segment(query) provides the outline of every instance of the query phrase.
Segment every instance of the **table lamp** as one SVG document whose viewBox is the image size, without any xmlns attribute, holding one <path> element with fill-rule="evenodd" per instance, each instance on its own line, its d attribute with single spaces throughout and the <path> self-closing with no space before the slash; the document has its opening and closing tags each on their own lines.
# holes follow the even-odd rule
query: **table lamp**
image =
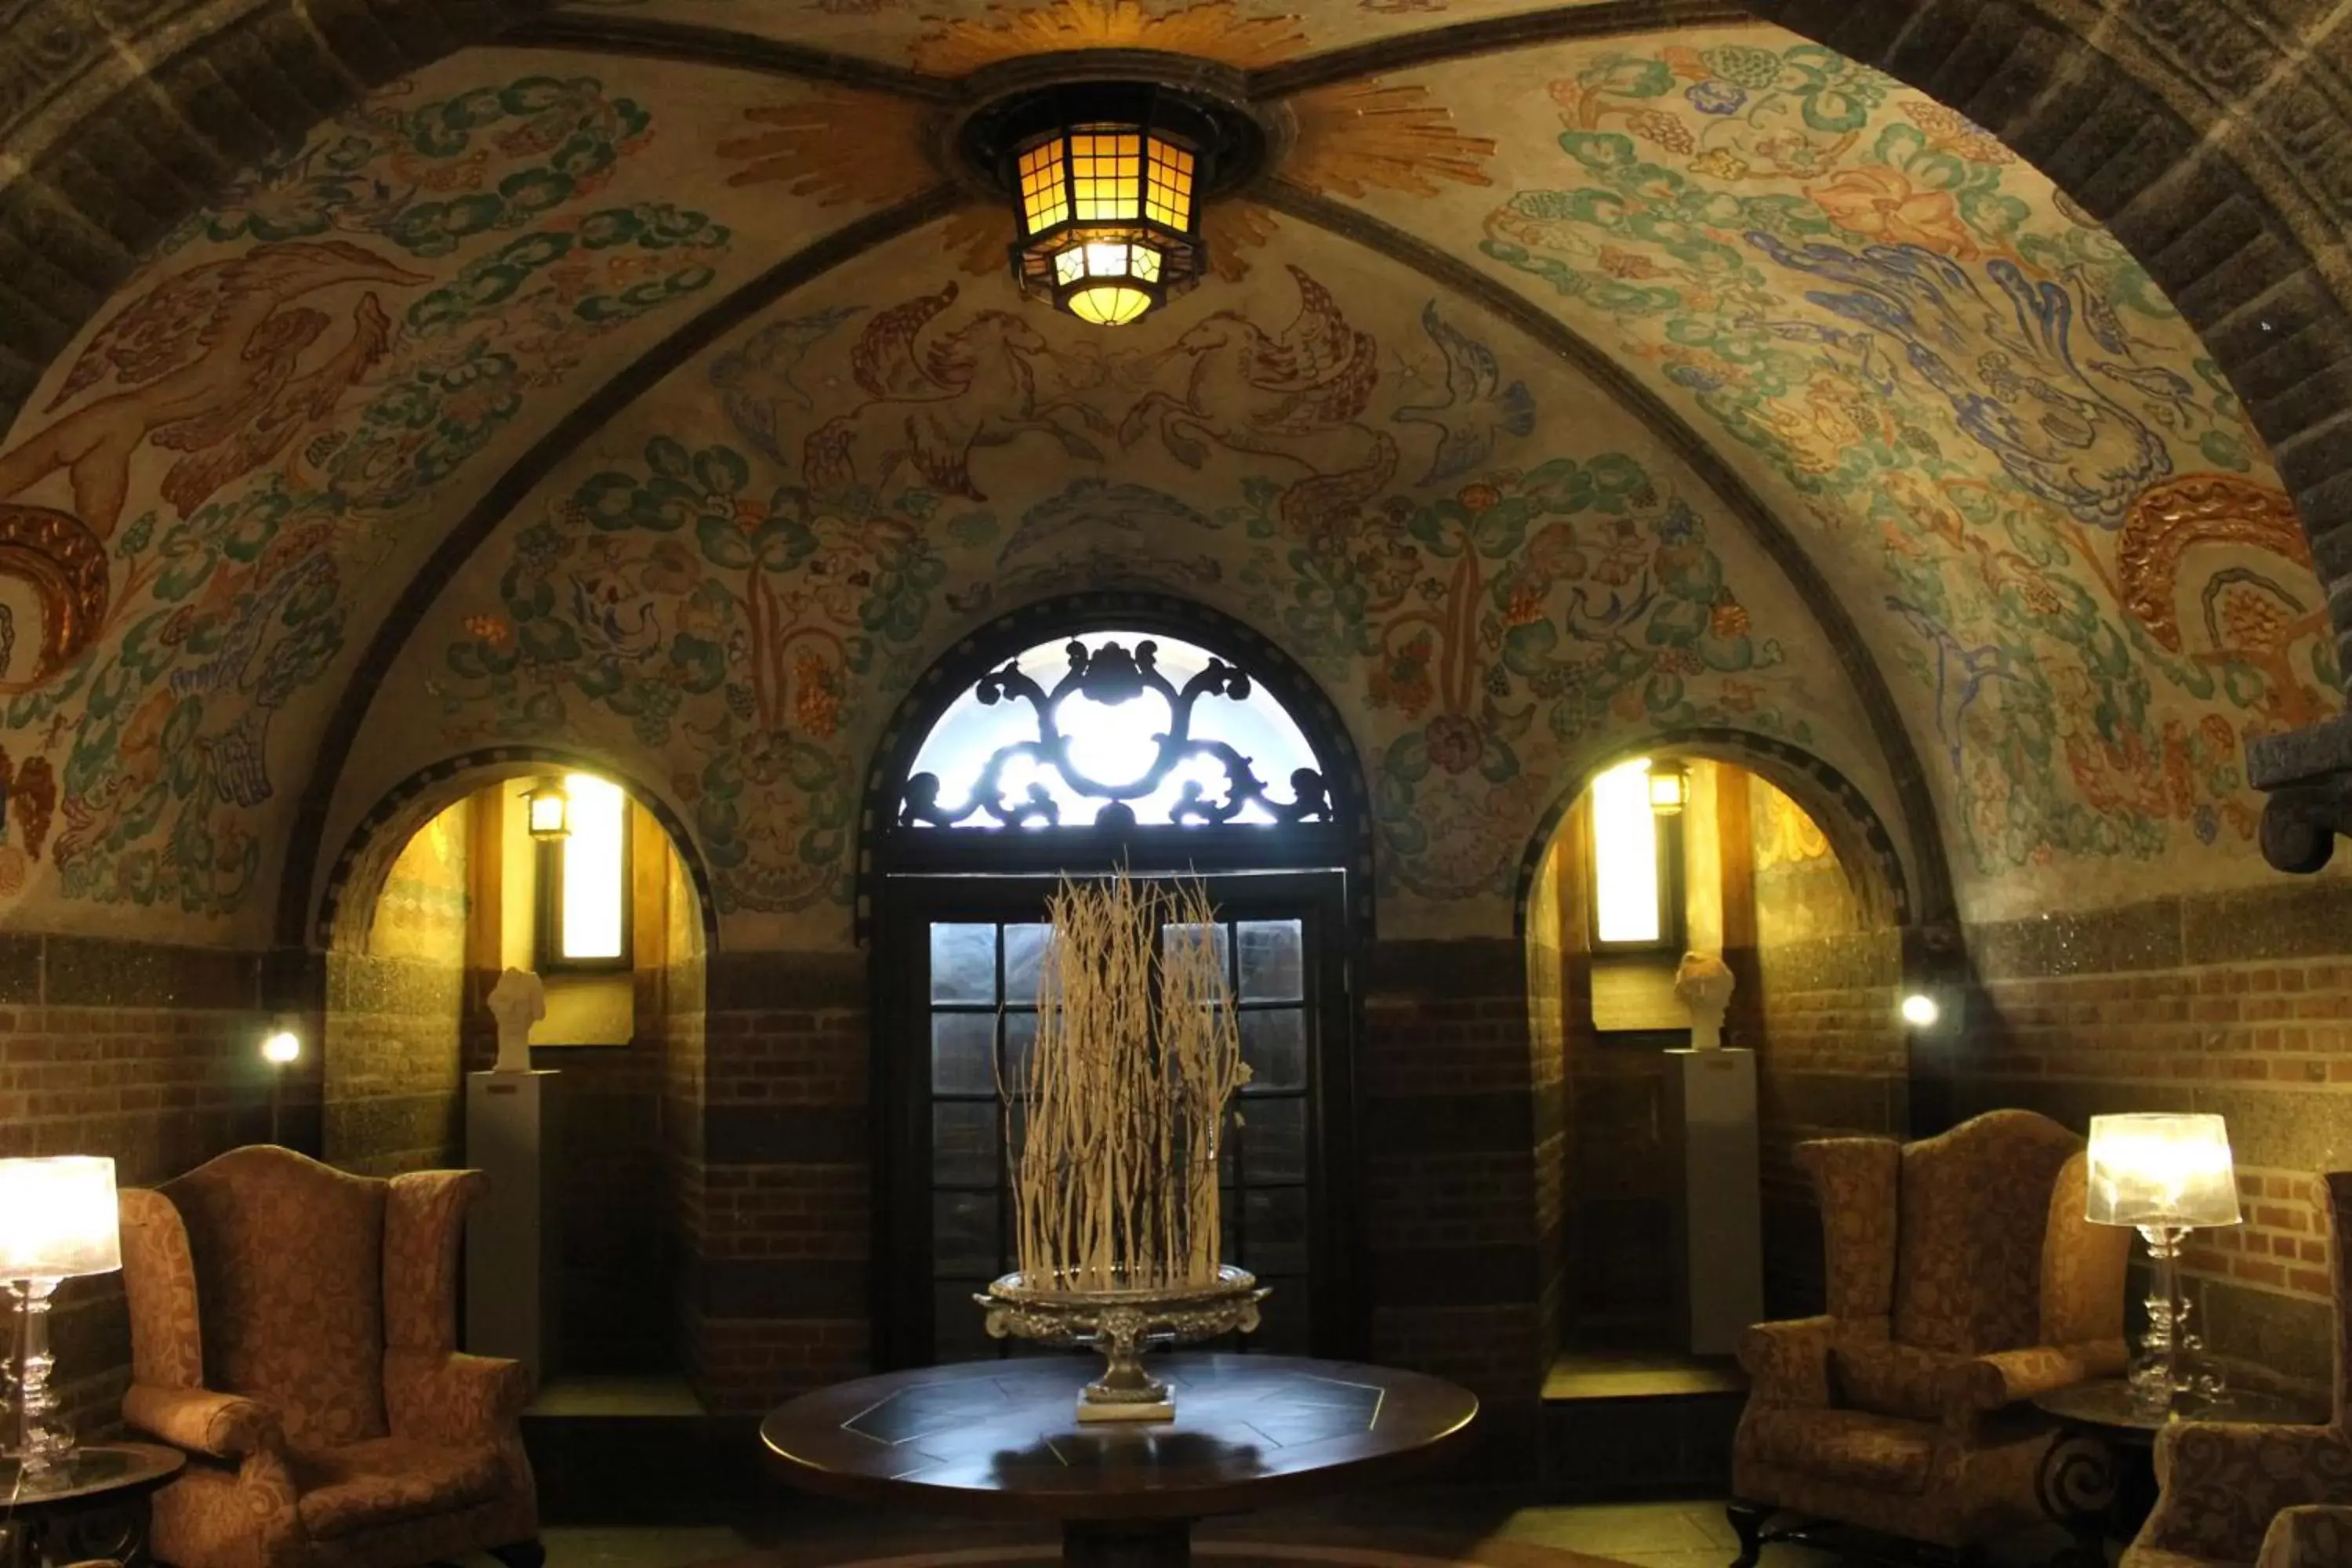
<svg viewBox="0 0 2352 1568">
<path fill-rule="evenodd" d="M 5 1283 L 14 1305 L 14 1352 L 10 1362 L 11 1420 L 0 1452 L 18 1462 L 23 1479 L 37 1484 L 68 1460 L 76 1442 L 71 1429 L 57 1419 L 57 1400 L 48 1384 L 54 1363 L 48 1345 L 48 1315 L 55 1289 L 67 1278 L 114 1271 L 121 1267 L 114 1162 L 107 1157 L 0 1158 L 0 1283 Z"/>
<path fill-rule="evenodd" d="M 2181 1356 L 2193 1343 L 2187 1331 L 2188 1305 L 2180 1294 L 2178 1271 L 2180 1241 L 2192 1227 L 2237 1224 L 2241 1219 L 2232 1162 L 2223 1118 L 2214 1114 L 2139 1113 L 2094 1116 L 2090 1122 L 2086 1216 L 2093 1223 L 2136 1226 L 2146 1240 L 2154 1267 L 2141 1357 L 2130 1371 L 2133 1401 L 2147 1415 L 2169 1412 L 2176 1394 L 2187 1387 Z"/>
</svg>

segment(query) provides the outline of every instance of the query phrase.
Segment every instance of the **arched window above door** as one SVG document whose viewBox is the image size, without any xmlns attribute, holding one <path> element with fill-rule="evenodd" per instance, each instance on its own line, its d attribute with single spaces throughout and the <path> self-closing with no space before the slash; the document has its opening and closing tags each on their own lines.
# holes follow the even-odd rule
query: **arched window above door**
<svg viewBox="0 0 2352 1568">
<path fill-rule="evenodd" d="M 1108 629 L 1043 642 L 990 671 L 947 706 L 919 747 L 901 795 L 897 821 L 908 828 L 1205 826 L 1330 821 L 1333 811 L 1324 774 L 1302 727 L 1250 672 L 1194 644 L 1162 635 Z"/>
</svg>

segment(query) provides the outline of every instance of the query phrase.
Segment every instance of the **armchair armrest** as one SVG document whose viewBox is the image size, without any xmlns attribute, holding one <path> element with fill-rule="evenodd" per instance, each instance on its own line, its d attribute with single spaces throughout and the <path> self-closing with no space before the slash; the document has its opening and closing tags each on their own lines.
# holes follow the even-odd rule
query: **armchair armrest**
<svg viewBox="0 0 2352 1568">
<path fill-rule="evenodd" d="M 123 1396 L 122 1412 L 126 1423 L 173 1446 L 223 1460 L 241 1459 L 253 1455 L 275 1453 L 282 1445 L 278 1417 L 268 1406 L 252 1399 L 198 1389 L 167 1389 L 135 1384 Z"/>
<path fill-rule="evenodd" d="M 520 1362 L 461 1353 L 394 1349 L 386 1353 L 384 1379 L 387 1415 L 393 1433 L 444 1443 L 479 1443 L 514 1436 L 517 1420 L 530 1396 L 530 1380 Z"/>
<path fill-rule="evenodd" d="M 2105 1341 L 2084 1345 L 2029 1347 L 1971 1358 L 1959 1365 L 1950 1401 L 1962 1413 L 1991 1412 L 2019 1401 L 2121 1370 L 2121 1344 L 2115 1342 L 2112 1367 Z"/>
<path fill-rule="evenodd" d="M 1830 1354 L 1836 1319 L 1827 1316 L 1753 1324 L 1743 1333 L 1738 1360 L 1751 1381 L 1751 1397 L 1765 1403 L 1820 1407 L 1830 1404 Z"/>
<path fill-rule="evenodd" d="M 2159 1432 L 2155 1450 L 2157 1474 L 2163 1486 L 2159 1501 L 2137 1540 L 2140 1547 L 2228 1561 L 2254 1561 L 2273 1518 L 2284 1510 L 2313 1504 L 2352 1504 L 2352 1439 L 2334 1427 L 2180 1422 Z"/>
<path fill-rule="evenodd" d="M 2329 1568 L 2333 1564 L 2352 1562 L 2352 1505 L 2302 1505 L 2281 1510 L 2265 1533 L 2255 1568 Z"/>
</svg>

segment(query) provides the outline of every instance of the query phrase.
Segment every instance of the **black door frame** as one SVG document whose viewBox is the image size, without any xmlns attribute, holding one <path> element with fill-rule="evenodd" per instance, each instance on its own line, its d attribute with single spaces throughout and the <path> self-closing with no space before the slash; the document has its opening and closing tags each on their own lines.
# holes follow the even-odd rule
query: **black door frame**
<svg viewBox="0 0 2352 1568">
<path fill-rule="evenodd" d="M 1308 872 L 1325 885 L 1315 919 L 1329 923 L 1336 993 L 1318 1002 L 1318 1068 L 1345 1093 L 1313 1116 L 1314 1258 L 1318 1351 L 1357 1357 L 1368 1342 L 1360 1289 L 1363 1240 L 1360 1233 L 1356 1043 L 1363 1037 L 1358 971 L 1372 950 L 1373 890 L 1370 799 L 1362 766 L 1334 703 L 1287 652 L 1245 624 L 1190 600 L 1150 592 L 1112 591 L 1049 598 L 1016 609 L 969 635 L 921 676 L 896 710 L 875 752 L 862 804 L 856 928 L 868 954 L 874 1214 L 870 1312 L 876 1365 L 902 1367 L 930 1348 L 906 1339 L 908 1224 L 893 1208 L 907 1183 L 908 1116 L 929 1100 L 907 1089 L 908 1064 L 891 1059 L 910 1036 L 911 975 L 888 973 L 890 952 L 911 951 L 908 926 L 932 919 L 934 884 L 958 880 L 979 900 L 990 883 L 1107 874 L 1115 868 L 1217 879 Z M 899 826 L 906 781 L 924 741 L 950 704 L 1008 660 L 1052 638 L 1108 631 L 1166 636 L 1192 642 L 1244 669 L 1291 715 L 1313 749 L 1329 800 L 1328 819 L 1269 826 L 1137 825 L 1122 828 L 986 829 Z M 915 1230 L 927 1249 L 929 1224 L 927 1205 Z M 931 1306 L 926 1289 L 919 1320 L 927 1328 Z M 1020 895 L 1035 910 L 1045 895 L 1033 889 Z"/>
</svg>

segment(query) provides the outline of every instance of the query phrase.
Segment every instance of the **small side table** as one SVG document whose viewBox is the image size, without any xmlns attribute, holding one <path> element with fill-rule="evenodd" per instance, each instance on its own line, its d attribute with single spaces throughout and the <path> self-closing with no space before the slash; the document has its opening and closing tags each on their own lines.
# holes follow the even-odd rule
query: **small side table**
<svg viewBox="0 0 2352 1568">
<path fill-rule="evenodd" d="M 131 1443 L 81 1445 L 37 1489 L 21 1483 L 17 1464 L 0 1460 L 0 1563 L 7 1568 L 51 1568 L 91 1559 L 110 1559 L 138 1568 L 147 1563 L 148 1498 L 183 1468 L 186 1459 L 179 1450 L 157 1445 Z"/>
<path fill-rule="evenodd" d="M 2137 1533 L 2158 1501 L 2152 1451 L 2159 1430 L 2176 1421 L 2299 1425 L 2325 1425 L 2333 1414 L 2323 1401 L 2248 1391 L 2210 1401 L 2183 1395 L 2167 1416 L 2149 1416 L 2136 1409 L 2124 1379 L 2090 1381 L 2035 1396 L 2031 1403 L 2059 1424 L 2059 1436 L 2045 1454 L 2036 1474 L 2037 1497 L 2045 1513 L 2073 1533 L 2075 1544 L 2053 1561 L 2052 1568 L 2105 1568 L 2105 1541 L 2128 1539 Z"/>
</svg>

